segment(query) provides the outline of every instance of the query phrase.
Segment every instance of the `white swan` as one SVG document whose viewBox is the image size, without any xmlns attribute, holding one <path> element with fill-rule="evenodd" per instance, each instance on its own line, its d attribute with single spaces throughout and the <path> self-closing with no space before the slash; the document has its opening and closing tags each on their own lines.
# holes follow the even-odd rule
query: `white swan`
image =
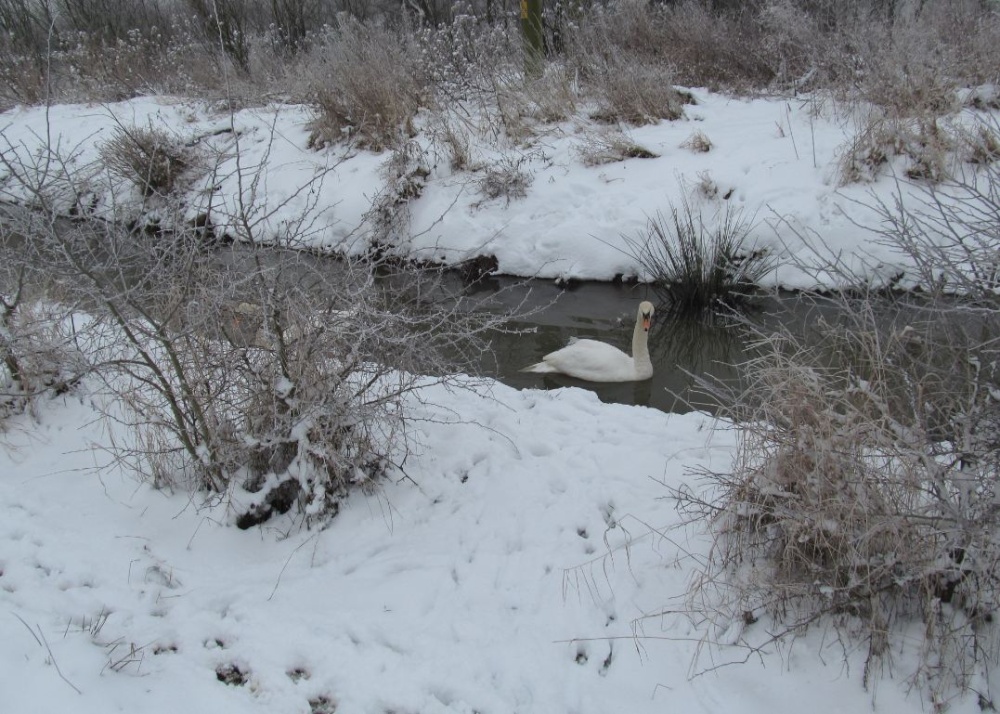
<svg viewBox="0 0 1000 714">
<path fill-rule="evenodd" d="M 600 382 L 620 382 L 645 380 L 652 377 L 653 369 L 648 350 L 648 334 L 654 309 L 652 302 L 644 301 L 639 305 L 632 343 L 632 357 L 609 344 L 594 340 L 573 338 L 567 346 L 544 356 L 541 362 L 524 368 L 522 372 L 543 373 L 558 373 L 589 381 Z"/>
</svg>

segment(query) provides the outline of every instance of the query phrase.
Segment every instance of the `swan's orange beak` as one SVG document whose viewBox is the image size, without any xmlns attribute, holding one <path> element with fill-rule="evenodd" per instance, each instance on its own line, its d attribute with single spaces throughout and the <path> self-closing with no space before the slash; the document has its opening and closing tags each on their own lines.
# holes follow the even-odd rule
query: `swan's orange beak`
<svg viewBox="0 0 1000 714">
<path fill-rule="evenodd" d="M 645 313 L 642 317 L 642 323 L 644 331 L 649 331 L 651 323 L 651 316 Z"/>
</svg>

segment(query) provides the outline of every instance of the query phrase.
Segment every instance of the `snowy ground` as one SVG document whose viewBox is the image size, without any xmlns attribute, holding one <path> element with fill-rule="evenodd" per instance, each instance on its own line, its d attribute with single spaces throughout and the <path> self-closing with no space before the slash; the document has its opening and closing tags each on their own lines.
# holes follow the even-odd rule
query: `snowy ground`
<svg viewBox="0 0 1000 714">
<path fill-rule="evenodd" d="M 703 553 L 706 545 L 693 530 L 663 530 L 678 522 L 663 485 L 695 480 L 690 468 L 728 466 L 732 437 L 701 415 L 670 416 L 651 409 L 603 404 L 584 390 L 518 391 L 497 384 L 490 395 L 433 388 L 420 430 L 422 446 L 406 467 L 412 480 L 388 485 L 378 496 L 357 495 L 323 532 L 238 531 L 225 511 L 139 485 L 128 476 L 90 471 L 106 438 L 87 403 L 73 398 L 44 405 L 37 423 L 22 421 L 9 433 L 0 473 L 0 680 L 5 712 L 265 712 L 275 714 L 323 711 L 321 697 L 337 704 L 337 711 L 374 713 L 569 712 L 584 714 L 663 712 L 858 712 L 872 705 L 859 680 L 860 659 L 844 670 L 837 646 L 820 647 L 818 637 L 801 641 L 790 660 L 775 654 L 688 680 L 700 632 L 680 615 L 636 621 L 663 608 L 679 607 L 689 571 L 688 553 Z M 906 700 L 900 686 L 882 684 L 877 710 L 903 713 L 920 707 L 917 694 Z M 233 665 L 246 675 L 245 685 L 223 684 L 216 673 Z M 745 657 L 744 649 L 711 651 L 718 662 Z M 650 638 L 632 640 L 635 626 Z"/>
<path fill-rule="evenodd" d="M 766 623 L 722 633 L 695 627 L 683 615 L 655 616 L 661 609 L 680 608 L 693 563 L 708 547 L 699 530 L 680 528 L 666 488 L 697 480 L 691 469 L 730 465 L 733 435 L 697 413 L 673 417 L 654 410 L 601 403 L 587 390 L 518 391 L 496 383 L 489 394 L 431 388 L 420 409 L 420 448 L 406 463 L 408 477 L 371 496 L 356 494 L 325 531 L 310 532 L 286 523 L 244 533 L 231 525 L 232 510 L 141 486 L 131 474 L 99 469 L 109 437 L 83 396 L 61 397 L 9 426 L 0 455 L 0 713 L 213 712 L 416 714 L 731 712 L 747 713 L 854 712 L 872 709 L 872 694 L 861 687 L 862 651 L 845 654 L 818 631 L 799 641 L 790 654 L 767 651 L 740 666 L 704 669 L 747 657 L 745 648 L 698 647 L 702 639 L 763 638 Z M 586 168 L 578 152 L 584 136 L 573 123 L 545 128 L 526 146 L 506 151 L 534 176 L 525 199 L 483 201 L 475 173 L 453 173 L 444 160 L 433 166 L 422 196 L 410 205 L 413 252 L 453 261 L 480 253 L 496 254 L 502 271 L 522 275 L 606 279 L 638 269 L 621 250 L 652 215 L 687 196 L 709 216 L 732 204 L 760 217 L 759 239 L 775 250 L 809 254 L 788 225 L 879 271 L 894 261 L 858 225 L 869 190 L 887 197 L 895 185 L 887 175 L 873 184 L 838 188 L 836 160 L 855 129 L 849 119 L 812 111 L 808 102 L 730 99 L 698 91 L 685 120 L 631 131 L 632 139 L 661 156 Z M 65 207 L 78 200 L 96 211 L 135 210 L 135 193 L 104 170 L 97 150 L 118 125 L 161 127 L 217 161 L 187 186 L 190 215 L 212 203 L 217 222 L 243 186 L 262 235 L 278 235 L 306 212 L 310 245 L 363 247 L 365 215 L 381 185 L 386 155 L 307 150 L 306 110 L 277 105 L 220 115 L 201 103 L 146 97 L 117 105 L 14 109 L 0 116 L 4 154 L 23 168 L 46 169 L 65 185 Z M 893 714 L 920 710 L 920 695 L 890 678 L 878 688 L 876 710 Z M 770 278 L 776 283 L 811 287 L 817 277 L 785 264 Z M 698 129 L 716 146 L 704 155 L 680 147 Z M 5 199 L 28 196 L 9 174 L 0 183 Z M 502 150 L 479 147 L 478 159 L 504 159 Z M 40 146 L 59 147 L 63 162 L 50 163 Z M 714 197 L 699 192 L 703 176 L 718 188 Z M 979 711 L 971 697 L 952 711 Z"/>
</svg>

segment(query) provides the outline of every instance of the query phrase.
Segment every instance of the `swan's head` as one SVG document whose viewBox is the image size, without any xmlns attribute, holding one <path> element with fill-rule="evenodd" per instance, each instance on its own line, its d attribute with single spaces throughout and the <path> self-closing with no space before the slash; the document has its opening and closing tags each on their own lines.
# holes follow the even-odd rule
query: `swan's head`
<svg viewBox="0 0 1000 714">
<path fill-rule="evenodd" d="M 652 318 L 654 311 L 654 305 L 648 301 L 644 301 L 639 305 L 638 316 L 641 321 L 642 325 L 644 331 L 648 332 L 650 328 Z"/>
</svg>

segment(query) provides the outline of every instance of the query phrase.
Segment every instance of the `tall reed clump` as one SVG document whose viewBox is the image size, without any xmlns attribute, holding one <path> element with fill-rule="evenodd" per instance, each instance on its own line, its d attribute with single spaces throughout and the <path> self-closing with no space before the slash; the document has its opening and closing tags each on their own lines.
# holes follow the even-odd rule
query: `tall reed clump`
<svg viewBox="0 0 1000 714">
<path fill-rule="evenodd" d="M 659 214 L 649 220 L 644 234 L 626 238 L 626 251 L 640 267 L 644 275 L 673 310 L 680 314 L 694 314 L 724 306 L 736 307 L 760 292 L 759 283 L 773 267 L 773 261 L 768 251 L 757 246 L 753 236 L 753 220 L 737 210 L 727 207 L 712 227 L 687 201 L 679 207 L 672 207 L 668 216 Z"/>
</svg>

